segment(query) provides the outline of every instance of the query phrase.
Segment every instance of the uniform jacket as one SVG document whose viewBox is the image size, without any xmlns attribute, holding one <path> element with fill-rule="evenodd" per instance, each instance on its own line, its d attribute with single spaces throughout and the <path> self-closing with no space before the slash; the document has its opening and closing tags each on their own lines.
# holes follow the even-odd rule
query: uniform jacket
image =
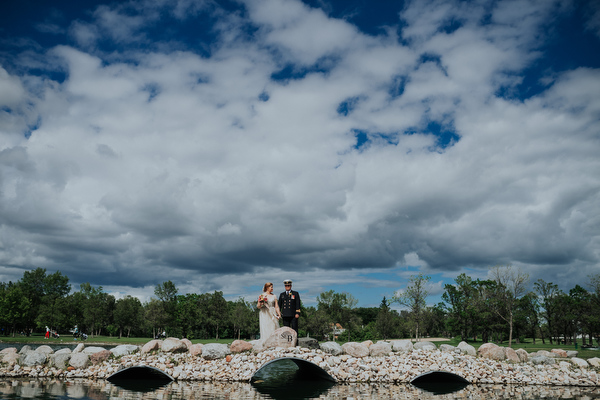
<svg viewBox="0 0 600 400">
<path fill-rule="evenodd" d="M 297 314 L 300 314 L 300 310 L 301 304 L 300 297 L 298 292 L 292 290 L 288 296 L 285 291 L 280 294 L 278 302 L 282 317 L 293 317 Z"/>
</svg>

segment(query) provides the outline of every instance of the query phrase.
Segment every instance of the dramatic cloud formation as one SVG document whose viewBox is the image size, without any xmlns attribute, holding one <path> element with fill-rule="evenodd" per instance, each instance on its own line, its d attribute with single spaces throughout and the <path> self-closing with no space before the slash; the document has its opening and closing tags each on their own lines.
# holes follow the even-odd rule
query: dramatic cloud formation
<svg viewBox="0 0 600 400">
<path fill-rule="evenodd" d="M 20 279 L 24 270 L 39 267 L 63 272 L 74 283 L 91 282 L 116 294 L 131 293 L 147 299 L 156 284 L 170 279 L 184 292 L 223 290 L 229 298 L 252 294 L 263 282 L 292 277 L 309 301 L 323 288 L 360 288 L 354 295 L 371 306 L 384 294 L 392 294 L 416 269 L 434 276 L 436 294 L 461 271 L 485 278 L 489 266 L 512 263 L 530 274 L 569 289 L 600 269 L 600 76 L 598 6 L 572 1 L 406 1 L 390 14 L 357 1 L 344 10 L 344 3 L 308 4 L 293 0 L 252 0 L 240 2 L 141 0 L 100 4 L 81 10 L 56 9 L 29 24 L 31 31 L 6 31 L 0 49 L 0 276 L 3 281 Z M 582 39 L 572 46 L 562 39 L 566 34 Z"/>
</svg>

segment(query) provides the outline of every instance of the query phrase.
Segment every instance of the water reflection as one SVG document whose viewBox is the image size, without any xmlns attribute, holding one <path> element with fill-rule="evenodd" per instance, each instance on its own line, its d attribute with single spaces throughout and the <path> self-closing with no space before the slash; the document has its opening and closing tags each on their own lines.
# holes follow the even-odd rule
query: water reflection
<svg viewBox="0 0 600 400">
<path fill-rule="evenodd" d="M 17 380 L 0 380 L 0 398 L 7 399 L 64 400 L 160 400 L 164 399 L 175 400 L 226 399 L 270 399 L 275 398 L 270 394 L 259 390 L 249 383 L 189 382 L 174 382 L 150 392 L 143 392 L 121 388 L 106 381 L 95 381 L 82 379 L 64 380 L 42 380 L 21 379 Z M 318 395 L 319 399 L 434 399 L 438 400 L 453 399 L 483 399 L 487 400 L 504 399 L 565 399 L 586 400 L 600 398 L 600 388 L 578 387 L 513 386 L 499 385 L 470 385 L 456 393 L 437 395 L 424 391 L 412 385 L 374 384 L 333 385 L 325 392 Z M 295 394 L 291 393 L 285 398 L 291 398 Z"/>
<path fill-rule="evenodd" d="M 302 370 L 292 361 L 283 359 L 271 364 L 266 365 L 254 376 L 257 380 L 252 383 L 258 392 L 273 399 L 289 399 L 291 400 L 317 398 L 325 393 L 336 384 L 332 381 L 320 379 L 316 379 L 310 374 L 302 374 Z"/>
</svg>

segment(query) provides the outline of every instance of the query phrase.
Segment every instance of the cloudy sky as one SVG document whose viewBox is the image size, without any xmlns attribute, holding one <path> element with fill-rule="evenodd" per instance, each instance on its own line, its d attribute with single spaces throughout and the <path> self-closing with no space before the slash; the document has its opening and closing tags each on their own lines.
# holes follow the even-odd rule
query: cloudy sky
<svg viewBox="0 0 600 400">
<path fill-rule="evenodd" d="M 444 285 L 462 273 L 485 279 L 491 266 L 511 264 L 566 291 L 600 269 L 600 1 L 384 0 L 137 0 L 110 2 L 91 0 L 11 0 L 0 5 L 0 280 L 17 281 L 26 270 L 40 267 L 67 275 L 76 290 L 85 281 L 119 297 L 129 293 L 147 301 L 157 284 L 171 279 L 182 293 L 222 290 L 228 299 L 256 296 L 265 281 L 274 281 L 279 292 L 283 278 L 292 278 L 306 305 L 314 305 L 317 294 L 324 290 L 349 291 L 364 306 L 375 306 L 406 285 L 409 277 L 420 272 L 432 277 L 430 303 L 438 301 Z"/>
</svg>

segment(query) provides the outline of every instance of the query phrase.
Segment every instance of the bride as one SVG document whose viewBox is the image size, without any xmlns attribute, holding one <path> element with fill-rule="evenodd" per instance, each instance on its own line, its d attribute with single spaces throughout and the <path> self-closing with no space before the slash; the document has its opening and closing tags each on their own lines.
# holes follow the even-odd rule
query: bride
<svg viewBox="0 0 600 400">
<path fill-rule="evenodd" d="M 260 340 L 264 342 L 275 330 L 279 328 L 279 320 L 281 316 L 276 296 L 273 293 L 273 283 L 267 281 L 263 288 L 263 292 L 259 297 L 257 305 L 259 309 Z"/>
</svg>

